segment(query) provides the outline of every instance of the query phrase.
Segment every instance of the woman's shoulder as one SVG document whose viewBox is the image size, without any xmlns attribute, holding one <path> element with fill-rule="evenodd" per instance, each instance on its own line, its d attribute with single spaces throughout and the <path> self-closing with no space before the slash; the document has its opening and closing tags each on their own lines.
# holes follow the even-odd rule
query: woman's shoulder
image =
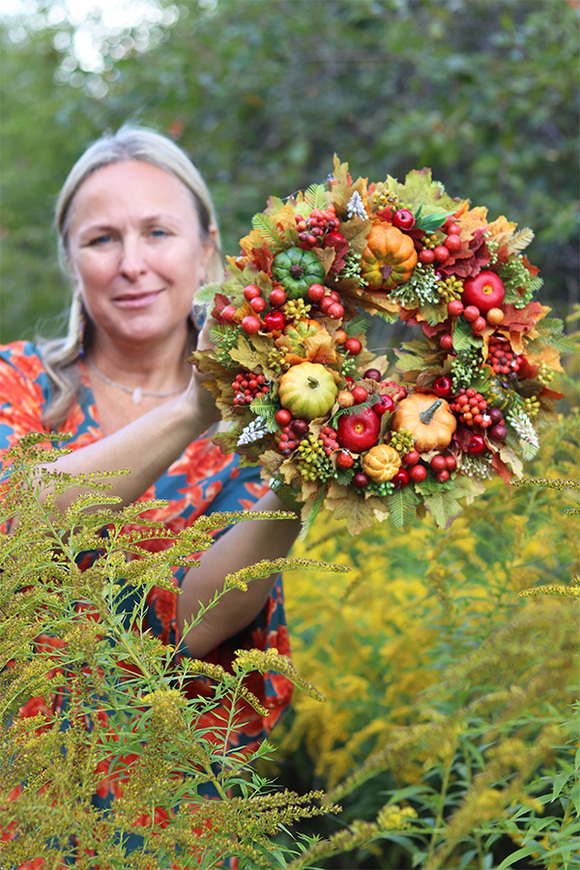
<svg viewBox="0 0 580 870">
<path fill-rule="evenodd" d="M 27 376 L 35 372 L 39 374 L 44 371 L 40 348 L 31 341 L 21 340 L 5 344 L 0 345 L 0 361 L 7 364 Z"/>
</svg>

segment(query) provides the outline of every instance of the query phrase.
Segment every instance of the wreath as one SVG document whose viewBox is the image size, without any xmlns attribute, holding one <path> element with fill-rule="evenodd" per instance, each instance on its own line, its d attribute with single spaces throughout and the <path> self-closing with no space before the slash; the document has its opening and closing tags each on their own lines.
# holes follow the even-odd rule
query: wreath
<svg viewBox="0 0 580 870">
<path fill-rule="evenodd" d="M 193 353 L 191 361 L 199 368 L 229 429 L 214 438 L 224 452 L 238 451 L 243 464 L 262 465 L 261 475 L 282 495 L 299 503 L 305 529 L 324 506 L 354 534 L 387 517 L 398 527 L 429 510 L 439 526 L 447 526 L 462 508 L 485 490 L 485 481 L 498 474 L 507 483 L 539 449 L 538 429 L 555 414 L 555 402 L 563 396 L 548 387 L 556 369 L 561 371 L 557 341 L 563 322 L 548 316 L 551 310 L 534 299 L 543 282 L 523 252 L 534 236 L 502 216 L 489 222 L 486 209 L 449 196 L 428 169 L 412 170 L 403 183 L 389 176 L 378 183 L 352 179 L 347 165 L 334 158 L 334 171 L 326 184 L 314 184 L 284 200 L 271 196 L 265 210 L 252 218 L 252 231 L 240 241 L 240 255 L 228 258 L 224 282 L 202 286 L 195 298 L 213 316 L 213 350 Z M 386 339 L 378 352 L 367 348 L 368 328 L 384 322 L 383 335 L 399 320 L 416 329 L 399 348 L 389 348 Z"/>
</svg>

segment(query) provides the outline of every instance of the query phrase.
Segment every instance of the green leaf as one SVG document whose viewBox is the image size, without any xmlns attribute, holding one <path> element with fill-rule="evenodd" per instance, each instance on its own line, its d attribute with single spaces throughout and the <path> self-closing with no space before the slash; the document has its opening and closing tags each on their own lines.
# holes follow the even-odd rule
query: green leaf
<svg viewBox="0 0 580 870">
<path fill-rule="evenodd" d="M 428 234 L 432 233 L 440 227 L 444 223 L 447 218 L 453 214 L 453 211 L 441 212 L 436 212 L 430 215 L 423 215 L 419 218 L 421 207 L 415 215 L 416 220 L 415 227 L 424 231 Z"/>
<path fill-rule="evenodd" d="M 390 513 L 390 518 L 394 527 L 399 528 L 412 521 L 416 512 L 416 508 L 420 501 L 419 498 L 411 487 L 408 486 L 394 491 L 387 499 Z"/>
<path fill-rule="evenodd" d="M 478 348 L 482 346 L 483 340 L 480 336 L 474 336 L 472 330 L 471 324 L 467 322 L 464 318 L 458 318 L 455 323 L 453 334 L 453 348 L 456 353 L 473 348 Z"/>
<path fill-rule="evenodd" d="M 312 183 L 305 192 L 304 197 L 306 202 L 311 208 L 326 209 L 328 202 L 328 191 L 324 185 Z"/>
<path fill-rule="evenodd" d="M 286 247 L 286 240 L 283 234 L 277 228 L 275 220 L 262 213 L 257 213 L 252 218 L 252 228 L 260 233 L 266 243 L 272 252 L 276 250 L 281 251 Z"/>
<path fill-rule="evenodd" d="M 215 283 L 204 284 L 198 288 L 194 296 L 194 304 L 207 307 L 208 308 L 213 307 L 216 294 L 223 292 L 223 287 L 222 283 L 214 282 Z"/>
</svg>

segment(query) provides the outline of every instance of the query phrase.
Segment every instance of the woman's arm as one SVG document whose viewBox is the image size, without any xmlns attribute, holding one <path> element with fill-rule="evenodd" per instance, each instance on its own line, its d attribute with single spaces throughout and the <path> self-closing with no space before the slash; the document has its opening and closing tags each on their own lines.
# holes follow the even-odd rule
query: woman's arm
<svg viewBox="0 0 580 870">
<path fill-rule="evenodd" d="M 200 602 L 205 606 L 213 597 L 215 592 L 222 589 L 226 575 L 266 559 L 270 560 L 287 556 L 299 532 L 301 522 L 296 518 L 286 520 L 254 520 L 241 522 L 231 527 L 200 559 L 200 567 L 190 568 L 184 577 L 181 594 L 177 599 L 177 620 L 179 631 L 183 632 L 184 621 L 189 621 L 198 611 Z M 221 598 L 216 606 L 207 611 L 200 623 L 192 628 L 185 636 L 184 640 L 193 657 L 201 658 L 220 643 L 248 625 L 262 609 L 271 591 L 276 575 L 251 581 L 246 592 L 232 588 Z M 277 496 L 269 491 L 253 506 L 255 511 L 279 511 L 286 510 Z"/>
<path fill-rule="evenodd" d="M 107 437 L 66 454 L 45 467 L 72 475 L 127 470 L 128 474 L 120 475 L 110 480 L 111 488 L 107 493 L 121 497 L 120 507 L 133 503 L 152 485 L 183 452 L 189 444 L 220 419 L 209 392 L 199 383 L 195 372 L 186 392 L 145 414 Z M 57 501 L 61 511 L 67 508 L 79 495 L 79 488 L 69 488 Z"/>
</svg>

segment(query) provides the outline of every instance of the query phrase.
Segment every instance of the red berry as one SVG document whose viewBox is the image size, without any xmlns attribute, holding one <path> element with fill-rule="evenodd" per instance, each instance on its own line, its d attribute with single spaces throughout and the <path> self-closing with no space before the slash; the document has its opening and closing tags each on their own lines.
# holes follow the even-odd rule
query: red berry
<svg viewBox="0 0 580 870">
<path fill-rule="evenodd" d="M 480 315 L 480 316 L 476 317 L 472 324 L 472 330 L 475 332 L 481 332 L 485 329 L 487 325 L 487 321 L 484 317 Z"/>
<path fill-rule="evenodd" d="M 325 314 L 327 313 L 330 306 L 335 304 L 335 302 L 330 295 L 325 295 L 320 299 L 319 303 L 319 307 L 321 311 Z"/>
<path fill-rule="evenodd" d="M 461 315 L 464 311 L 464 306 L 460 299 L 455 299 L 448 302 L 447 308 L 449 315 L 453 317 L 457 317 Z"/>
<path fill-rule="evenodd" d="M 450 471 L 445 468 L 437 472 L 435 476 L 437 481 L 442 482 L 444 482 L 448 480 L 450 476 Z"/>
<path fill-rule="evenodd" d="M 237 310 L 234 305 L 228 305 L 222 310 L 221 314 L 221 318 L 227 323 L 232 323 Z"/>
<path fill-rule="evenodd" d="M 325 313 L 326 313 L 329 318 L 337 320 L 341 319 L 344 315 L 344 308 L 342 304 L 337 302 L 333 302 L 333 303 L 329 305 Z"/>
<path fill-rule="evenodd" d="M 450 471 L 455 470 L 457 466 L 457 462 L 455 456 L 451 454 L 445 456 L 446 468 Z"/>
<path fill-rule="evenodd" d="M 460 228 L 458 224 L 454 220 L 451 216 L 445 220 L 443 227 L 444 232 L 450 235 L 454 234 L 458 234 L 460 232 Z"/>
<path fill-rule="evenodd" d="M 287 295 L 284 289 L 280 287 L 274 287 L 270 293 L 269 299 L 270 303 L 273 307 L 280 307 L 285 303 L 287 299 Z"/>
<path fill-rule="evenodd" d="M 281 426 L 288 426 L 292 419 L 291 413 L 286 409 L 281 409 L 276 412 L 275 417 L 276 422 Z"/>
<path fill-rule="evenodd" d="M 447 261 L 449 258 L 450 253 L 448 248 L 444 245 L 437 245 L 433 250 L 434 258 L 437 263 L 441 264 Z"/>
<path fill-rule="evenodd" d="M 253 284 L 248 284 L 244 289 L 243 294 L 246 300 L 250 301 L 255 298 L 261 296 L 261 290 L 257 285 Z"/>
<path fill-rule="evenodd" d="M 447 237 L 445 241 L 445 246 L 451 253 L 455 253 L 460 249 L 461 245 L 461 240 L 460 236 L 455 233 L 450 233 Z"/>
<path fill-rule="evenodd" d="M 294 434 L 300 438 L 304 437 L 308 433 L 309 429 L 308 423 L 305 419 L 299 418 L 293 421 L 291 425 L 291 429 Z"/>
<path fill-rule="evenodd" d="M 351 392 L 354 399 L 355 404 L 359 404 L 366 401 L 368 397 L 368 391 L 362 384 L 357 386 L 353 387 Z"/>
<path fill-rule="evenodd" d="M 365 371 L 363 376 L 364 378 L 373 380 L 379 382 L 381 379 L 381 374 L 379 370 L 375 368 L 370 368 Z"/>
<path fill-rule="evenodd" d="M 342 469 L 347 469 L 351 468 L 354 462 L 354 458 L 350 452 L 343 449 L 339 451 L 336 457 L 336 466 Z"/>
<path fill-rule="evenodd" d="M 440 454 L 437 454 L 431 458 L 430 465 L 434 472 L 439 472 L 446 468 L 446 461 L 444 456 Z"/>
<path fill-rule="evenodd" d="M 265 310 L 266 305 L 266 301 L 260 296 L 253 298 L 250 302 L 250 306 L 255 313 L 260 313 Z"/>
<path fill-rule="evenodd" d="M 326 289 L 323 285 L 315 283 L 309 286 L 307 293 L 308 297 L 312 302 L 319 302 L 324 297 L 326 293 Z"/>
<path fill-rule="evenodd" d="M 350 355 L 355 356 L 359 354 L 362 349 L 362 343 L 357 338 L 353 337 L 349 337 L 344 343 L 344 348 Z"/>
<path fill-rule="evenodd" d="M 507 430 L 504 424 L 497 423 L 492 426 L 489 430 L 489 434 L 492 439 L 501 441 L 505 440 L 507 434 Z"/>
<path fill-rule="evenodd" d="M 447 351 L 453 351 L 453 339 L 451 334 L 446 333 L 441 336 L 440 340 L 440 344 L 441 348 Z"/>
<path fill-rule="evenodd" d="M 419 452 L 415 449 L 409 451 L 402 456 L 402 460 L 405 465 L 412 466 L 416 465 L 420 461 L 420 456 Z"/>
<path fill-rule="evenodd" d="M 425 480 L 427 476 L 427 470 L 425 466 L 421 464 L 417 464 L 410 467 L 408 471 L 409 479 L 413 482 L 417 483 Z"/>
<path fill-rule="evenodd" d="M 363 472 L 357 472 L 353 477 L 352 481 L 353 485 L 357 488 L 363 489 L 367 487 L 369 483 L 369 479 L 367 475 Z"/>
<path fill-rule="evenodd" d="M 480 315 L 480 311 L 475 305 L 469 305 L 464 308 L 463 315 L 467 321 L 473 323 Z"/>
<path fill-rule="evenodd" d="M 419 261 L 424 265 L 430 265 L 434 263 L 435 259 L 435 255 L 432 249 L 425 248 L 421 250 L 418 256 Z"/>
<path fill-rule="evenodd" d="M 252 315 L 247 315 L 242 319 L 241 323 L 241 327 L 243 331 L 247 334 L 256 334 L 260 330 L 261 326 L 261 322 L 258 316 Z"/>
</svg>

